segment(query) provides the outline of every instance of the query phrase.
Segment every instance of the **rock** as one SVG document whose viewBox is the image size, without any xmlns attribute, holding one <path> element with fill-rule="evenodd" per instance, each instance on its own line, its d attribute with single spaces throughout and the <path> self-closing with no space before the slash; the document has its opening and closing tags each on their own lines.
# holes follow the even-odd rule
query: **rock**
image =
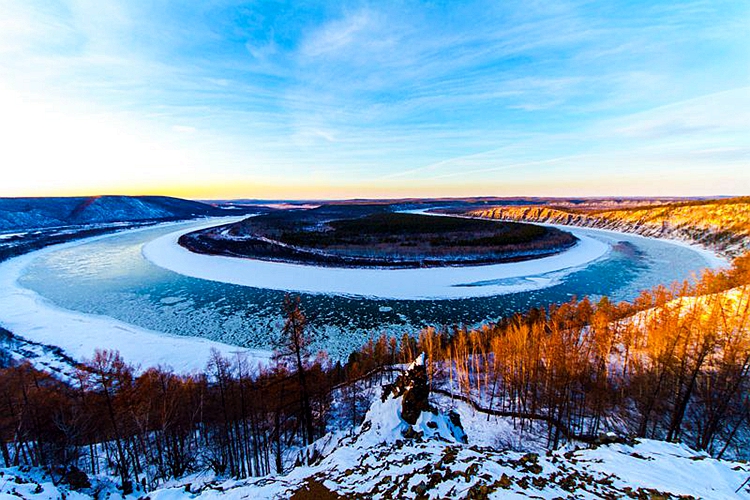
<svg viewBox="0 0 750 500">
<path fill-rule="evenodd" d="M 458 414 L 454 412 L 443 414 L 429 403 L 430 390 L 424 353 L 422 354 L 402 373 L 390 384 L 383 386 L 381 398 L 373 403 L 367 413 L 357 438 L 358 442 L 399 442 L 403 439 L 410 441 L 418 441 L 434 439 L 450 442 L 467 443 L 466 435 L 462 428 Z"/>
<path fill-rule="evenodd" d="M 421 354 L 409 367 L 407 371 L 398 376 L 394 383 L 385 385 L 383 390 L 382 401 L 384 401 L 390 396 L 397 398 L 403 395 L 401 418 L 410 425 L 415 425 L 422 411 L 430 411 L 436 414 L 436 410 L 429 405 L 429 387 L 426 367 L 424 361 L 424 354 Z"/>
<path fill-rule="evenodd" d="M 74 466 L 71 466 L 63 476 L 61 482 L 70 486 L 71 489 L 76 490 L 90 488 L 91 484 L 87 474 Z"/>
</svg>

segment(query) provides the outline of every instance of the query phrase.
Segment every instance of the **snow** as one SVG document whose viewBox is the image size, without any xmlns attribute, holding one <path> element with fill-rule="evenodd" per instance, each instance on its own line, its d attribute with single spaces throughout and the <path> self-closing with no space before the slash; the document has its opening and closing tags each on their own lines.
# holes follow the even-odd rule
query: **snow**
<svg viewBox="0 0 750 500">
<path fill-rule="evenodd" d="M 350 438 L 338 431 L 318 441 L 324 458 L 314 465 L 297 467 L 286 475 L 274 474 L 260 478 L 224 479 L 200 472 L 169 481 L 158 489 L 147 493 L 151 500 L 180 500 L 189 498 L 226 500 L 248 498 L 287 499 L 313 479 L 344 498 L 403 499 L 482 498 L 495 499 L 518 498 L 572 498 L 591 499 L 614 498 L 702 498 L 715 500 L 750 499 L 750 489 L 742 484 L 750 475 L 748 463 L 712 459 L 683 445 L 643 439 L 627 444 L 613 444 L 580 448 L 570 445 L 548 453 L 529 453 L 504 450 L 470 439 L 468 444 L 436 434 L 406 439 L 400 431 L 406 423 L 400 418 L 400 398 L 388 397 L 385 402 L 376 398 L 360 431 Z M 91 477 L 96 488 L 74 492 L 63 486 L 55 486 L 47 474 L 38 469 L 24 470 L 12 467 L 0 470 L 0 498 L 81 499 L 92 498 L 100 490 L 97 498 L 143 498 L 144 492 L 138 492 L 122 497 L 108 476 Z M 498 421 L 485 422 L 483 432 L 493 434 Z M 425 419 L 444 418 L 430 413 Z M 481 431 L 478 418 L 474 425 Z M 463 416 L 467 408 L 458 408 Z"/>
<path fill-rule="evenodd" d="M 10 233 L 0 234 L 0 240 L 13 238 L 16 237 L 24 236 L 28 233 L 23 232 L 21 233 L 15 232 L 17 233 Z"/>
<path fill-rule="evenodd" d="M 242 480 L 222 480 L 212 477 L 202 478 L 192 475 L 147 493 L 152 500 L 180 500 L 189 498 L 229 500 L 247 498 L 282 499 L 291 497 L 309 478 L 313 478 L 344 497 L 373 498 L 475 498 L 469 493 L 484 490 L 490 499 L 523 498 L 573 498 L 590 499 L 613 498 L 671 498 L 683 496 L 716 500 L 749 499 L 748 488 L 740 489 L 750 470 L 747 464 L 709 459 L 676 444 L 645 440 L 632 445 L 608 445 L 590 449 L 555 451 L 548 455 L 525 454 L 431 440 L 418 442 L 403 440 L 397 443 L 376 445 L 370 448 L 359 448 L 344 441 L 318 465 L 298 467 L 285 476 L 276 475 Z M 0 499 L 37 498 L 41 500 L 63 498 L 79 500 L 93 498 L 93 489 L 77 492 L 53 484 L 50 478 L 37 468 L 23 473 L 17 468 L 0 469 Z M 99 498 L 124 498 L 105 477 Z M 141 491 L 125 497 L 132 500 L 144 496 Z"/>
<path fill-rule="evenodd" d="M 558 254 L 534 260 L 490 265 L 413 269 L 339 268 L 266 261 L 252 259 L 198 254 L 181 247 L 177 242 L 180 236 L 200 228 L 196 226 L 174 232 L 151 241 L 143 247 L 143 255 L 155 265 L 191 277 L 252 287 L 297 292 L 410 300 L 428 300 L 491 296 L 541 288 L 557 283 L 564 276 L 606 255 L 610 248 L 608 244 L 575 229 L 570 229 L 580 240 L 574 247 Z"/>
<path fill-rule="evenodd" d="M 61 490 L 53 483 L 52 478 L 40 471 L 36 471 L 28 473 L 23 472 L 18 468 L 2 469 L 2 474 L 0 477 L 0 500 L 17 500 L 20 498 L 43 500 L 57 500 L 61 498 L 67 498 L 71 500 L 83 500 L 91 497 L 78 492 L 66 492 L 62 494 Z"/>
<path fill-rule="evenodd" d="M 401 408 L 403 400 L 403 396 L 397 398 L 389 397 L 382 403 L 378 397 L 373 403 L 365 418 L 361 433 L 356 440 L 356 446 L 365 448 L 384 443 L 390 443 L 404 439 L 404 433 L 410 425 L 401 418 Z M 413 429 L 427 439 L 439 439 L 446 442 L 461 442 L 462 431 L 453 424 L 448 417 L 440 413 L 422 412 L 413 426 Z"/>
<path fill-rule="evenodd" d="M 465 442 L 465 432 L 451 421 L 450 417 L 438 411 L 422 411 L 416 419 L 415 425 L 411 425 L 403 419 L 402 414 L 403 403 L 406 393 L 394 398 L 394 393 L 390 391 L 385 400 L 379 397 L 375 397 L 360 427 L 360 432 L 356 439 L 357 446 L 372 446 L 381 443 L 391 443 L 399 440 L 403 440 L 409 430 L 415 432 L 426 439 L 440 439 L 441 441 L 458 443 Z M 413 389 L 414 379 L 414 371 L 420 369 L 425 373 L 426 354 L 422 353 L 407 367 L 406 372 L 398 377 L 410 383 L 408 390 Z"/>
<path fill-rule="evenodd" d="M 547 428 L 543 425 L 533 425 L 527 422 L 522 430 L 518 422 L 508 418 L 493 416 L 478 412 L 470 406 L 458 400 L 454 400 L 442 395 L 436 398 L 443 407 L 449 407 L 458 413 L 465 433 L 470 444 L 504 450 L 545 453 L 547 443 Z"/>
<path fill-rule="evenodd" d="M 188 492 L 176 485 L 148 493 L 153 500 L 173 500 L 185 498 L 270 498 L 277 499 L 288 498 L 309 479 L 314 479 L 345 498 L 473 498 L 472 493 L 485 492 L 480 498 L 502 499 L 509 498 L 657 498 L 679 496 L 720 500 L 725 499 L 750 498 L 750 491 L 740 487 L 750 473 L 750 466 L 744 463 L 711 459 L 682 445 L 642 439 L 631 444 L 613 444 L 581 449 L 570 446 L 548 453 L 534 454 L 500 450 L 470 441 L 464 444 L 435 435 L 416 439 L 404 438 L 401 433 L 404 422 L 400 419 L 398 399 L 390 398 L 383 402 L 376 400 L 359 434 L 350 438 L 337 437 L 321 462 L 315 465 L 295 468 L 289 474 L 212 483 Z M 495 422 L 485 424 L 485 432 L 492 432 Z"/>
<path fill-rule="evenodd" d="M 425 366 L 425 355 L 424 353 L 420 353 L 416 358 L 409 366 L 406 371 L 409 371 L 414 368 L 418 366 Z"/>
<path fill-rule="evenodd" d="M 369 429 L 360 436 L 357 443 L 362 447 L 367 447 L 376 445 L 385 442 L 392 442 L 398 439 L 403 439 L 402 432 L 409 426 L 401 417 L 401 412 L 402 398 L 394 398 L 390 397 L 381 402 L 377 397 L 365 417 L 365 424 L 362 426 Z"/>
<path fill-rule="evenodd" d="M 176 336 L 142 328 L 104 316 L 80 313 L 61 308 L 34 292 L 19 285 L 18 280 L 24 269 L 33 260 L 44 253 L 60 249 L 63 245 L 57 245 L 11 259 L 0 264 L 0 325 L 21 337 L 38 343 L 62 347 L 66 354 L 79 361 L 92 358 L 96 349 L 118 350 L 126 362 L 137 364 L 144 369 L 154 366 L 167 366 L 181 373 L 204 370 L 213 348 L 225 356 L 245 355 L 252 362 L 267 363 L 271 352 L 243 348 L 196 337 Z M 63 244 L 67 247 L 112 236 L 106 235 Z M 44 363 L 51 360 L 35 359 L 29 361 Z"/>
<path fill-rule="evenodd" d="M 616 485 L 655 489 L 661 491 L 669 491 L 675 495 L 690 495 L 697 498 L 708 498 L 716 500 L 742 498 L 733 492 L 742 484 L 738 480 L 741 475 L 727 466 L 728 462 L 714 459 L 691 450 L 683 445 L 651 440 L 642 440 L 633 446 L 614 444 L 590 450 L 577 451 L 573 456 L 581 462 L 580 466 L 587 471 L 601 473 L 613 473 L 617 476 Z M 745 478 L 750 473 L 745 472 Z"/>
</svg>

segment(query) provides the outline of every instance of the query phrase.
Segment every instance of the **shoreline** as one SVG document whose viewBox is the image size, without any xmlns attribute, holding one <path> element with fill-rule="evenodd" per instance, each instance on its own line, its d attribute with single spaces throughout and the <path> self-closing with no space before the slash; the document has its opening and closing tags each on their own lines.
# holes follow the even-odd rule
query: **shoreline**
<svg viewBox="0 0 750 500">
<path fill-rule="evenodd" d="M 107 316 L 85 313 L 60 307 L 37 293 L 18 284 L 18 280 L 29 263 L 41 255 L 62 249 L 116 236 L 118 232 L 50 246 L 0 262 L 0 325 L 14 335 L 29 342 L 58 347 L 69 357 L 79 362 L 93 357 L 95 349 L 100 348 L 119 351 L 125 361 L 137 367 L 137 371 L 157 366 L 169 366 L 177 373 L 189 373 L 203 371 L 214 349 L 226 357 L 240 355 L 246 356 L 251 363 L 269 363 L 271 351 L 245 348 L 198 337 L 173 335 L 136 326 Z M 35 361 L 42 366 L 52 358 L 28 358 L 33 365 Z M 156 226 L 132 229 L 132 231 L 146 231 Z M 189 224 L 190 221 L 164 224 Z M 101 347 L 102 340 L 106 340 L 106 347 Z"/>
<path fill-rule="evenodd" d="M 236 223 L 187 232 L 178 238 L 179 245 L 196 254 L 321 267 L 357 269 L 409 269 L 482 266 L 511 263 L 548 257 L 567 251 L 580 241 L 569 232 L 548 226 L 511 221 L 503 225 L 490 220 L 476 219 L 464 225 L 457 216 L 452 218 L 460 227 L 442 228 L 434 232 L 424 229 L 424 220 L 415 225 L 414 217 L 429 218 L 432 214 L 399 211 L 375 216 L 388 216 L 387 224 L 396 224 L 395 232 L 382 231 L 382 221 L 372 221 L 379 230 L 371 234 L 367 228 L 368 217 L 362 220 L 363 226 L 357 228 L 355 241 L 336 240 L 336 229 L 332 229 L 334 242 L 308 229 L 292 228 L 290 237 L 287 233 L 271 235 L 266 234 L 269 229 L 262 224 L 253 233 L 245 232 L 240 235 L 229 235 Z M 407 221 L 414 233 L 404 233 L 398 229 L 400 221 L 393 217 L 411 217 Z M 526 233 L 522 242 L 513 239 L 519 237 L 518 231 L 527 230 L 527 226 L 542 232 L 531 237 Z M 312 239 L 306 243 L 283 241 L 296 234 Z M 460 228 L 471 224 L 472 235 L 468 236 Z M 279 223 L 270 226 L 270 231 L 281 231 Z M 255 219 L 247 219 L 240 222 L 252 224 Z M 345 219 L 338 222 L 351 222 L 355 219 Z M 356 240 L 364 236 L 367 241 Z"/>
<path fill-rule="evenodd" d="M 552 285 L 567 274 L 605 256 L 611 250 L 608 244 L 586 235 L 574 235 L 580 240 L 569 249 L 551 256 L 517 262 L 485 265 L 396 269 L 324 267 L 195 253 L 179 245 L 178 240 L 187 231 L 181 230 L 160 237 L 144 245 L 142 251 L 145 258 L 155 265 L 179 274 L 201 279 L 244 286 L 302 293 L 321 294 L 402 300 L 442 300 L 491 296 L 543 288 Z"/>
</svg>

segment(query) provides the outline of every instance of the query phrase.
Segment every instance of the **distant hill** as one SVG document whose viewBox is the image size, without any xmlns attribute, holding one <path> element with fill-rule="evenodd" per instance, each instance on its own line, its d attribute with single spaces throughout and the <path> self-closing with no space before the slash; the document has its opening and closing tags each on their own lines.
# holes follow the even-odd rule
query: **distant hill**
<svg viewBox="0 0 750 500">
<path fill-rule="evenodd" d="M 709 200 L 697 200 L 613 208 L 608 200 L 593 201 L 577 206 L 573 204 L 554 204 L 531 206 L 494 206 L 468 212 L 472 216 L 518 221 L 537 222 L 592 227 L 630 232 L 648 236 L 679 239 L 700 244 L 729 256 L 736 256 L 750 249 L 750 196 Z"/>
<path fill-rule="evenodd" d="M 0 231 L 102 223 L 184 219 L 202 216 L 228 215 L 234 213 L 210 204 L 165 196 L 95 196 L 91 197 L 8 198 L 0 198 Z"/>
</svg>

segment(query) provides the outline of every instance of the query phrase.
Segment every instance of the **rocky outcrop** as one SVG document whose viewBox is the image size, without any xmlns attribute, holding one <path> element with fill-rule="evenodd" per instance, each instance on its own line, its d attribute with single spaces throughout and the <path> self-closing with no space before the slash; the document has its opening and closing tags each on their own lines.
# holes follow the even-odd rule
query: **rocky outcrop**
<svg viewBox="0 0 750 500">
<path fill-rule="evenodd" d="M 394 383 L 383 387 L 382 402 L 390 397 L 395 398 L 402 398 L 401 418 L 407 423 L 414 426 L 422 412 L 427 412 L 438 413 L 429 403 L 429 387 L 426 367 L 424 361 L 424 354 L 421 354 L 406 372 L 398 376 Z"/>
<path fill-rule="evenodd" d="M 424 354 L 422 354 L 392 383 L 384 386 L 381 398 L 375 401 L 368 412 L 360 431 L 358 442 L 371 444 L 383 442 L 391 442 L 403 439 L 427 440 L 434 439 L 448 442 L 467 443 L 467 438 L 457 413 L 451 412 L 444 414 L 438 411 L 429 401 L 430 392 Z"/>
</svg>

